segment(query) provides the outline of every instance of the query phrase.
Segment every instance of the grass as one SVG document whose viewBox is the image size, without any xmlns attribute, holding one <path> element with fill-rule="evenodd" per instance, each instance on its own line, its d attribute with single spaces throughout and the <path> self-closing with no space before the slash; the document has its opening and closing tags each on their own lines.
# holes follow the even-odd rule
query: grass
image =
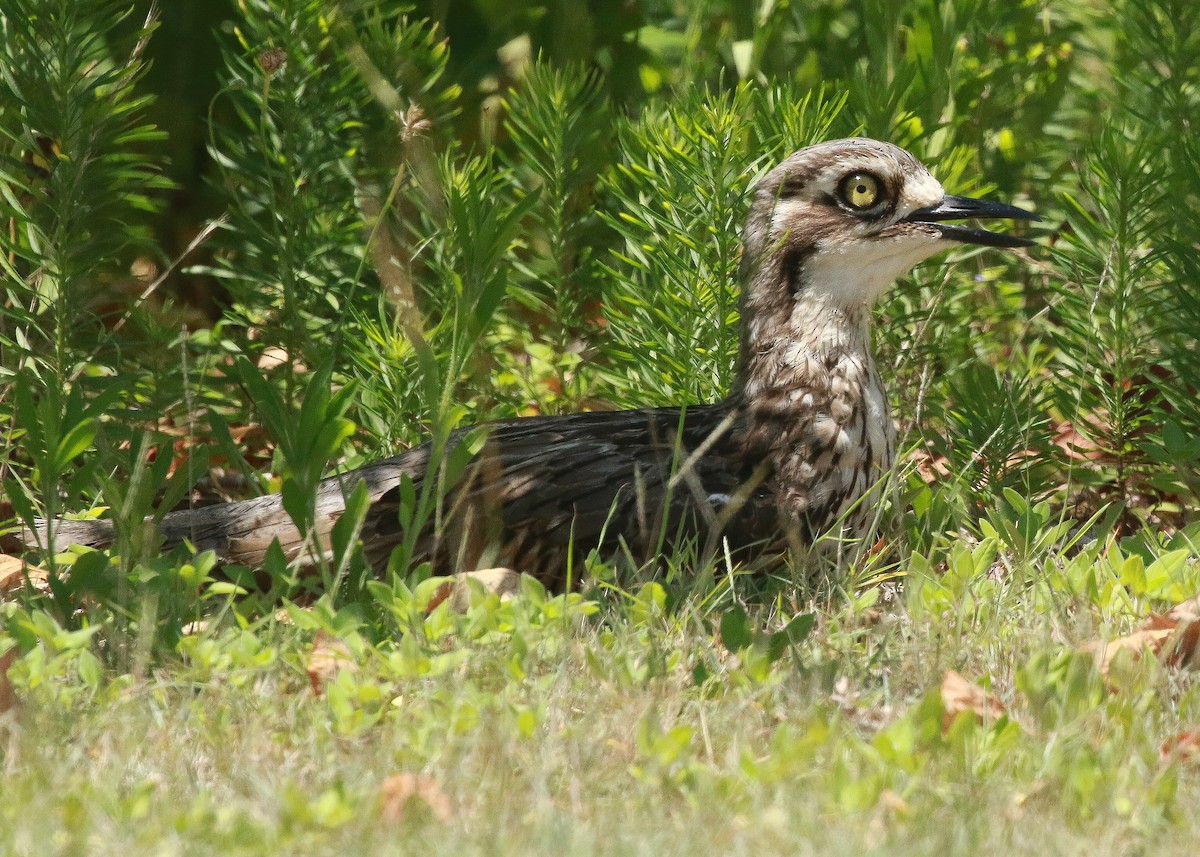
<svg viewBox="0 0 1200 857">
<path fill-rule="evenodd" d="M 1128 616 L 1097 620 L 1100 605 L 1056 594 L 1052 605 L 990 569 L 965 583 L 976 593 L 934 611 L 920 594 L 881 608 L 862 598 L 817 610 L 814 630 L 771 659 L 762 645 L 729 650 L 729 624 L 693 596 L 677 599 L 655 582 L 630 596 L 546 596 L 533 586 L 512 601 L 479 596 L 462 616 L 440 606 L 418 622 L 432 583 L 391 604 L 408 629 L 371 645 L 352 610 L 291 611 L 301 624 L 272 621 L 252 630 L 217 624 L 184 640 L 178 662 L 146 672 L 92 680 L 71 642 L 46 657 L 21 659 L 11 673 L 23 699 L 6 724 L 4 828 L 11 853 L 260 853 L 267 849 L 391 854 L 396 849 L 498 854 L 878 853 L 1185 854 L 1194 846 L 1200 763 L 1164 757 L 1160 748 L 1200 720 L 1200 682 L 1148 659 L 1106 682 L 1080 643 L 1129 631 Z M 997 721 L 962 713 L 947 726 L 940 686 L 946 669 L 986 683 L 1008 713 Z M 389 777 L 409 773 L 428 783 L 429 797 L 397 802 Z M 778 629 L 788 612 L 751 608 L 750 625 Z M 315 626 L 340 629 L 337 651 Z"/>
</svg>

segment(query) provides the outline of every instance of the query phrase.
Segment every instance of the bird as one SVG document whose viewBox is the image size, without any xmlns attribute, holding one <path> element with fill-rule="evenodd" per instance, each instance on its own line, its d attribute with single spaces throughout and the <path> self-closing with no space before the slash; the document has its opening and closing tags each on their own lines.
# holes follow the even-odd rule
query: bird
<svg viewBox="0 0 1200 857">
<path fill-rule="evenodd" d="M 863 540 L 882 501 L 881 486 L 895 463 L 896 434 L 885 388 L 871 351 L 871 307 L 897 278 L 937 252 L 962 244 L 1008 249 L 1033 245 L 1029 239 L 952 221 L 992 219 L 1034 221 L 1037 214 L 1005 203 L 948 194 L 918 158 L 892 143 L 849 137 L 806 146 L 770 169 L 752 190 L 742 238 L 739 348 L 733 384 L 723 400 L 678 406 L 523 417 L 454 431 L 442 449 L 428 441 L 401 454 L 322 481 L 318 491 L 313 539 L 303 540 L 276 495 L 168 513 L 159 524 L 166 545 L 187 541 L 229 563 L 260 568 L 274 541 L 296 565 L 315 562 L 345 506 L 345 496 L 361 482 L 370 502 L 359 535 L 365 556 L 376 573 L 386 573 L 393 550 L 403 542 L 413 562 L 428 561 L 439 575 L 500 565 L 528 573 L 559 589 L 591 551 L 649 561 L 686 541 L 741 557 L 810 547 L 820 540 L 840 545 Z M 104 546 L 113 536 L 108 522 L 57 522 L 56 542 Z M 413 516 L 415 497 L 434 499 L 433 513 Z M 462 463 L 482 435 L 482 448 Z"/>
</svg>

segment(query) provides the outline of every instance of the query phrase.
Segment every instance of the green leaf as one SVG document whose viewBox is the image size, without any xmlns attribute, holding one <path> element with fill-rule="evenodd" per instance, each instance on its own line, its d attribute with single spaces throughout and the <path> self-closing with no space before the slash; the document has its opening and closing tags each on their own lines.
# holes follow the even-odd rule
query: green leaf
<svg viewBox="0 0 1200 857">
<path fill-rule="evenodd" d="M 736 653 L 749 647 L 753 643 L 747 615 L 741 605 L 734 603 L 722 616 L 720 622 L 720 634 L 723 645 L 730 651 Z"/>
<path fill-rule="evenodd" d="M 814 627 L 816 617 L 814 613 L 797 614 L 780 630 L 770 635 L 767 645 L 768 653 L 768 660 L 772 663 L 780 659 L 789 647 L 798 645 L 806 639 Z"/>
</svg>

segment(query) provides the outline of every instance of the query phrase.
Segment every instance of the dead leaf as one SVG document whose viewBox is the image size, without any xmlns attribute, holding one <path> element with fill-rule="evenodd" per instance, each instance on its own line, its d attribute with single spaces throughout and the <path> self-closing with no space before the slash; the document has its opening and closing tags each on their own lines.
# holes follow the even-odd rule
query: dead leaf
<svg viewBox="0 0 1200 857">
<path fill-rule="evenodd" d="M 1108 453 L 1100 446 L 1079 430 L 1073 422 L 1064 419 L 1056 428 L 1052 439 L 1053 443 L 1063 451 L 1068 459 L 1084 462 L 1090 462 L 1101 461 L 1108 457 Z"/>
<path fill-rule="evenodd" d="M 920 478 L 927 484 L 935 484 L 943 481 L 951 475 L 952 471 L 949 460 L 943 455 L 938 454 L 929 449 L 920 449 L 912 451 L 907 460 L 912 462 Z"/>
<path fill-rule="evenodd" d="M 910 811 L 910 805 L 898 794 L 889 788 L 885 788 L 880 794 L 877 803 L 879 807 L 886 810 L 890 813 L 902 815 L 908 815 Z"/>
<path fill-rule="evenodd" d="M 1092 653 L 1102 675 L 1108 677 L 1113 660 L 1123 651 L 1128 651 L 1133 660 L 1139 660 L 1147 650 L 1154 656 L 1158 656 L 1168 639 L 1172 636 L 1173 630 L 1169 628 L 1144 626 L 1131 634 L 1111 641 L 1106 644 L 1102 641 L 1094 641 L 1084 645 L 1083 650 Z"/>
<path fill-rule="evenodd" d="M 465 614 L 470 605 L 470 595 L 471 589 L 467 581 L 472 579 L 480 582 L 486 592 L 499 596 L 501 600 L 509 600 L 519 591 L 520 575 L 511 568 L 499 567 L 457 574 L 454 589 L 450 597 L 452 610 Z"/>
<path fill-rule="evenodd" d="M 1181 623 L 1188 622 L 1188 623 L 1200 621 L 1200 593 L 1199 595 L 1175 605 L 1169 609 L 1166 615 L 1176 622 Z"/>
<path fill-rule="evenodd" d="M 49 592 L 49 572 L 39 567 L 27 564 L 24 560 L 17 557 L 0 554 L 0 595 L 18 591 L 25 586 L 27 575 L 30 584 L 35 591 L 42 592 Z"/>
<path fill-rule="evenodd" d="M 1164 764 L 1177 761 L 1194 762 L 1200 760 L 1200 728 L 1182 732 L 1169 738 L 1160 745 L 1160 761 Z"/>
<path fill-rule="evenodd" d="M 0 715 L 16 707 L 19 701 L 15 694 L 8 676 L 8 671 L 19 655 L 19 651 L 15 645 L 10 649 L 0 656 Z"/>
<path fill-rule="evenodd" d="M 1183 668 L 1195 668 L 1200 665 L 1200 595 L 1174 606 L 1164 615 L 1167 621 L 1174 623 L 1174 635 L 1168 646 L 1164 647 L 1163 656 L 1165 662 L 1172 666 Z"/>
<path fill-rule="evenodd" d="M 941 694 L 944 708 L 943 725 L 943 732 L 947 731 L 958 715 L 964 712 L 973 712 L 980 722 L 993 723 L 1008 714 L 996 697 L 980 687 L 968 681 L 955 671 L 946 670 L 941 687 Z"/>
<path fill-rule="evenodd" d="M 497 595 L 503 600 L 508 600 L 519 591 L 520 581 L 520 574 L 511 568 L 498 567 L 488 569 L 459 573 L 438 587 L 426 608 L 426 616 L 445 601 L 449 600 L 451 610 L 458 613 L 465 613 L 469 609 L 471 588 L 467 581 L 476 580 L 482 584 L 486 592 Z"/>
<path fill-rule="evenodd" d="M 338 672 L 344 669 L 353 673 L 358 670 L 350 649 L 343 641 L 323 631 L 318 631 L 314 638 L 313 645 L 306 662 L 306 669 L 313 693 L 318 696 L 323 694 L 325 684 L 337 676 Z"/>
<path fill-rule="evenodd" d="M 290 363 L 292 370 L 295 374 L 303 374 L 307 372 L 307 367 L 299 361 L 292 361 L 287 350 L 279 346 L 269 346 L 261 353 L 256 364 L 259 369 L 267 372 L 277 369 Z"/>
<path fill-rule="evenodd" d="M 442 791 L 436 782 L 428 776 L 404 773 L 390 776 L 380 785 L 380 808 L 383 819 L 390 823 L 397 823 L 414 811 L 411 805 L 415 804 L 417 810 L 424 806 L 439 822 L 446 823 L 453 817 L 450 800 Z"/>
<path fill-rule="evenodd" d="M 432 596 L 425 610 L 426 617 L 430 614 L 453 594 L 456 585 L 453 579 L 449 579 L 439 585 Z"/>
<path fill-rule="evenodd" d="M 1169 666 L 1184 668 L 1196 667 L 1200 661 L 1200 595 L 1174 606 L 1164 614 L 1152 613 L 1138 629 L 1131 634 L 1109 642 L 1093 641 L 1082 647 L 1093 654 L 1102 675 L 1107 677 L 1114 658 L 1122 651 L 1129 651 L 1133 659 L 1138 660 L 1146 650 Z"/>
</svg>

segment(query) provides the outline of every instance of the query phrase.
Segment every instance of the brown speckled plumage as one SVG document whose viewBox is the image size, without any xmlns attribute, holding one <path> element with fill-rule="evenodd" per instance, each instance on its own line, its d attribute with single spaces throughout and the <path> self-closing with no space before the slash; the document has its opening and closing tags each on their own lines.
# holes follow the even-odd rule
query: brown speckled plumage
<svg viewBox="0 0 1200 857">
<path fill-rule="evenodd" d="M 967 217 L 1031 218 L 1026 212 L 1007 206 L 948 196 L 913 156 L 889 144 L 864 139 L 834 141 L 800 150 L 770 172 L 755 188 L 744 234 L 741 346 L 734 390 L 719 404 L 519 419 L 489 425 L 486 446 L 443 500 L 438 526 L 427 525 L 416 540 L 415 559 L 431 558 L 440 573 L 503 564 L 561 584 L 570 559 L 579 560 L 595 547 L 608 554 L 626 547 L 637 560 L 650 559 L 682 537 L 712 548 L 725 538 L 733 551 L 807 543 L 834 527 L 847 537 L 862 537 L 877 509 L 877 488 L 894 462 L 895 434 L 881 378 L 870 355 L 870 307 L 887 285 L 922 259 L 959 241 L 1009 247 L 1028 242 L 942 221 Z M 161 525 L 169 544 L 186 538 L 230 561 L 256 566 L 275 537 L 291 556 L 300 553 L 298 538 L 276 495 L 220 506 L 172 513 Z M 325 534 L 343 509 L 343 490 L 365 481 L 372 503 L 361 535 L 368 558 L 381 571 L 404 534 L 398 520 L 399 480 L 404 473 L 422 490 L 431 452 L 425 445 L 323 483 L 318 502 L 318 528 Z M 56 540 L 96 544 L 107 540 L 98 525 L 62 523 Z"/>
</svg>

